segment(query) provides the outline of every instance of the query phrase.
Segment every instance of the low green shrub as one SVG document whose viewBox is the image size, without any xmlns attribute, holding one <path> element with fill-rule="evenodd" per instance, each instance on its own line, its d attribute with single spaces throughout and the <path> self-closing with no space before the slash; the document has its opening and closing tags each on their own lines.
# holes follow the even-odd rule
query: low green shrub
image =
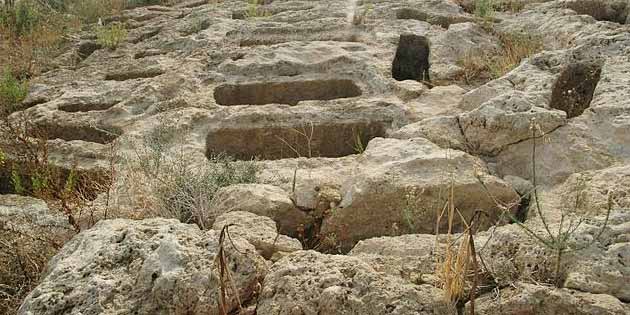
<svg viewBox="0 0 630 315">
<path fill-rule="evenodd" d="M 5 29 L 19 36 L 25 35 L 33 31 L 33 30 L 42 19 L 42 17 L 37 7 L 33 2 L 26 0 L 19 2 L 13 6 L 8 6 L 0 10 L 0 25 Z"/>
<path fill-rule="evenodd" d="M 14 111 L 18 104 L 27 96 L 28 90 L 28 83 L 25 81 L 21 81 L 13 75 L 13 74 L 9 69 L 5 69 L 0 77 L 0 112 L 3 116 L 8 114 Z"/>
<path fill-rule="evenodd" d="M 127 31 L 123 25 L 119 23 L 114 23 L 108 26 L 102 26 L 98 27 L 97 32 L 97 41 L 100 45 L 108 48 L 114 51 L 120 44 L 126 40 L 127 36 Z"/>
<path fill-rule="evenodd" d="M 495 10 L 494 5 L 494 1 L 492 0 L 475 0 L 474 3 L 474 14 L 479 17 L 482 18 L 489 18 L 493 15 Z"/>
</svg>

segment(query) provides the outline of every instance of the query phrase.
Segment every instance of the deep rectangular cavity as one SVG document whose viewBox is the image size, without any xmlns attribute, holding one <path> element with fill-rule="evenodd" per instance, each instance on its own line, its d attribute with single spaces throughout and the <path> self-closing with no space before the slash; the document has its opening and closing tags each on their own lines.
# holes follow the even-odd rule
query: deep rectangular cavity
<svg viewBox="0 0 630 315">
<path fill-rule="evenodd" d="M 296 105 L 299 101 L 308 100 L 329 100 L 341 98 L 356 97 L 362 94 L 360 89 L 352 80 L 338 79 L 333 79 L 329 80 L 314 80 L 279 82 L 262 82 L 242 84 L 224 84 L 215 88 L 214 95 L 217 104 L 222 105 L 248 105 L 283 104 Z"/>
<path fill-rule="evenodd" d="M 301 126 L 283 127 L 223 128 L 210 132 L 206 140 L 206 152 L 207 156 L 221 153 L 225 153 L 240 160 L 250 160 L 254 158 L 269 160 L 302 157 L 340 157 L 360 153 L 370 140 L 376 137 L 384 137 L 386 132 L 386 122 L 353 122 L 337 122 L 314 124 L 306 124 Z"/>
</svg>

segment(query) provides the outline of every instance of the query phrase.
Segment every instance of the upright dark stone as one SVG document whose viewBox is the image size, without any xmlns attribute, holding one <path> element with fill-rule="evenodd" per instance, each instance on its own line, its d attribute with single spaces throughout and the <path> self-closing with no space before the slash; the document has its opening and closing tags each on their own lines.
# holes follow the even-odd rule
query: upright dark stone
<svg viewBox="0 0 630 315">
<path fill-rule="evenodd" d="M 430 81 L 429 72 L 429 59 L 430 51 L 429 42 L 426 37 L 412 34 L 401 34 L 392 67 L 392 77 L 399 81 L 407 80 L 426 81 Z"/>
<path fill-rule="evenodd" d="M 600 65 L 592 63 L 575 63 L 569 65 L 563 70 L 553 86 L 550 107 L 567 112 L 567 118 L 571 118 L 579 116 L 589 107 L 592 100 L 595 89 L 600 79 L 602 69 Z"/>
</svg>

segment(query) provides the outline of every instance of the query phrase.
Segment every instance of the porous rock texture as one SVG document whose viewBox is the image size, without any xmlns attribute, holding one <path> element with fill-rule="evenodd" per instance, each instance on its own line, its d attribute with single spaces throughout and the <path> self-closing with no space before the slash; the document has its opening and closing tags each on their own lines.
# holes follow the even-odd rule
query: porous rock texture
<svg viewBox="0 0 630 315">
<path fill-rule="evenodd" d="M 218 216 L 234 211 L 241 211 L 253 213 L 270 218 L 278 222 L 279 231 L 286 235 L 295 235 L 300 225 L 306 224 L 309 219 L 306 213 L 297 208 L 287 192 L 281 188 L 273 185 L 255 184 L 240 184 L 226 187 L 219 190 L 213 199 L 213 203 L 210 208 L 213 212 L 208 215 L 212 221 Z"/>
<path fill-rule="evenodd" d="M 233 211 L 222 215 L 217 218 L 213 225 L 213 229 L 220 231 L 226 226 L 230 235 L 237 235 L 242 237 L 255 247 L 260 254 L 268 260 L 277 254 L 279 256 L 285 253 L 301 250 L 302 246 L 298 240 L 279 233 L 276 227 L 276 223 L 268 217 L 260 216 L 248 212 L 240 211 Z"/>
<path fill-rule="evenodd" d="M 438 219 L 439 213 L 434 209 L 440 209 L 448 198 L 445 192 L 452 190 L 455 197 L 453 201 L 463 216 L 469 219 L 477 209 L 486 209 L 491 224 L 497 223 L 502 212 L 492 196 L 506 204 L 518 203 L 518 195 L 507 183 L 491 175 L 484 169 L 483 162 L 470 155 L 460 151 L 449 152 L 423 138 L 417 138 L 405 140 L 376 138 L 372 140 L 360 158 L 356 170 L 341 187 L 342 201 L 329 217 L 324 218 L 321 233 L 330 237 L 334 237 L 338 246 L 347 251 L 359 240 L 375 236 L 415 233 L 431 233 L 435 231 L 435 223 Z M 461 231 L 463 225 L 461 221 L 453 227 Z M 439 225 L 443 231 L 448 224 L 445 220 Z M 485 186 L 478 179 L 484 176 Z M 506 211 L 516 212 L 516 206 Z"/>
<path fill-rule="evenodd" d="M 265 279 L 264 288 L 260 297 L 257 311 L 262 314 L 315 314 L 319 313 L 334 314 L 439 314 L 448 310 L 440 295 L 441 291 L 429 285 L 416 285 L 405 283 L 396 278 L 377 272 L 364 262 L 353 257 L 326 255 L 312 251 L 304 251 L 289 255 L 274 265 Z"/>
<path fill-rule="evenodd" d="M 216 257 L 220 249 L 219 232 L 214 230 L 203 232 L 193 225 L 184 224 L 175 220 L 153 219 L 134 221 L 117 219 L 101 221 L 95 227 L 76 236 L 50 261 L 43 281 L 29 296 L 19 310 L 19 314 L 57 314 L 61 313 L 76 314 L 174 314 L 182 311 L 191 314 L 218 314 L 218 298 L 220 290 L 218 275 L 214 270 Z M 234 283 L 238 288 L 238 298 L 245 303 L 255 297 L 266 272 L 267 267 L 263 259 L 247 241 L 236 236 L 224 244 L 228 267 L 231 271 Z M 237 308 L 236 297 L 228 300 L 227 310 L 231 311 Z"/>
<path fill-rule="evenodd" d="M 138 156 L 139 143 L 169 127 L 174 133 L 160 145 L 169 156 L 185 155 L 191 169 L 198 169 L 219 153 L 250 161 L 260 167 L 256 183 L 220 188 L 205 213 L 208 231 L 169 219 L 106 220 L 72 238 L 50 263 L 39 285 L 24 302 L 19 314 L 141 314 L 212 313 L 217 310 L 217 285 L 213 270 L 221 227 L 232 223 L 234 248 L 226 247 L 241 301 L 251 314 L 457 314 L 445 301 L 445 293 L 438 268 L 447 244 L 444 234 L 435 238 L 436 227 L 443 234 L 447 220 L 438 221 L 452 188 L 457 214 L 452 231 L 459 241 L 466 229 L 460 217 L 468 219 L 480 211 L 488 215 L 479 227 L 474 241 L 491 275 L 481 278 L 475 306 L 478 314 L 625 314 L 629 313 L 628 229 L 630 141 L 630 5 L 622 0 L 502 0 L 492 15 L 481 22 L 471 0 L 263 1 L 255 7 L 243 0 L 188 0 L 133 8 L 103 23 L 123 22 L 129 37 L 115 50 L 100 48 L 92 31 L 72 35 L 70 49 L 53 60 L 55 69 L 30 79 L 28 97 L 11 119 L 26 119 L 49 133 L 49 162 L 63 169 L 99 174 L 115 165 L 116 173 L 110 194 L 96 198 L 125 214 L 152 207 L 150 193 L 127 164 Z M 539 37 L 543 50 L 515 63 L 513 69 L 486 82 L 467 82 L 469 58 L 505 51 L 505 33 Z M 554 253 L 505 216 L 507 210 L 534 232 L 544 235 L 546 223 L 558 229 L 563 214 L 585 220 L 571 237 L 571 244 L 586 247 L 566 255 L 559 288 L 554 288 Z M 408 56 L 407 46 L 424 54 L 410 77 L 391 72 L 397 55 Z M 10 192 L 10 171 L 0 170 L 1 193 Z M 455 306 L 461 312 L 472 306 L 467 296 Z M 401 38 L 415 39 L 418 45 L 400 45 Z M 545 223 L 536 208 L 539 202 L 544 208 Z M 6 152 L 6 166 L 14 162 L 10 152 Z M 236 300 L 229 300 L 230 312 L 237 309 Z M 17 197 L 0 198 L 5 205 Z M 37 209 L 42 201 L 29 200 Z M 607 208 L 614 210 L 606 222 Z"/>
</svg>

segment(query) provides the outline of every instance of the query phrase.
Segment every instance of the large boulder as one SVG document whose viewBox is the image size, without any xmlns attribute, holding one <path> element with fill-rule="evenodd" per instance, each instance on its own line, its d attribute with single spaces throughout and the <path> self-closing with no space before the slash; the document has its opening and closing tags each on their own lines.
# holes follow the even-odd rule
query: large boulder
<svg viewBox="0 0 630 315">
<path fill-rule="evenodd" d="M 349 255 L 360 259 L 368 264 L 378 272 L 382 272 L 394 277 L 399 277 L 408 282 L 417 284 L 426 283 L 437 284 L 435 275 L 437 262 L 443 255 L 445 247 L 442 237 L 438 238 L 434 235 L 426 234 L 408 234 L 399 236 L 388 236 L 372 238 L 360 241 L 357 244 L 349 253 Z"/>
<path fill-rule="evenodd" d="M 536 180 L 538 184 L 547 185 L 554 185 L 562 183 L 570 175 L 580 171 L 602 169 L 618 163 L 620 159 L 611 154 L 605 142 L 592 133 L 592 129 L 587 125 L 586 119 L 574 120 L 550 133 L 543 139 L 537 139 L 535 160 L 537 176 Z M 529 139 L 505 147 L 496 157 L 497 171 L 501 174 L 518 176 L 532 181 L 532 155 L 534 147 L 533 140 Z"/>
<path fill-rule="evenodd" d="M 515 91 L 497 96 L 476 109 L 459 116 L 458 120 L 469 148 L 473 153 L 488 155 L 495 155 L 507 146 L 528 139 L 532 137 L 532 123 L 535 122 L 536 136 L 553 131 L 566 123 L 566 114 L 558 110 L 550 110 L 536 106 L 544 104 L 544 100 L 537 96 L 532 96 L 522 92 Z"/>
<path fill-rule="evenodd" d="M 494 315 L 492 314 L 521 315 L 543 315 L 564 314 L 587 315 L 621 315 L 630 313 L 630 307 L 611 296 L 600 294 L 591 294 L 573 290 L 565 289 L 556 289 L 546 286 L 519 282 L 502 291 L 499 300 L 492 294 L 485 295 L 475 301 L 475 314 Z M 466 312 L 470 311 L 470 303 L 468 303 Z"/>
<path fill-rule="evenodd" d="M 493 231 L 479 233 L 475 239 L 478 252 L 483 258 L 495 281 L 500 286 L 507 285 L 516 280 L 541 283 L 554 283 L 559 280 L 559 286 L 595 294 L 607 294 L 626 303 L 630 298 L 627 284 L 630 279 L 630 271 L 627 252 L 629 247 L 630 215 L 626 210 L 617 210 L 610 215 L 607 223 L 605 216 L 591 217 L 576 230 L 569 234 L 568 251 L 562 256 L 559 274 L 556 273 L 556 252 L 534 238 L 517 225 L 500 227 Z M 542 212 L 550 229 L 555 237 L 561 224 L 559 215 L 560 209 L 551 207 L 544 207 Z M 549 238 L 539 217 L 528 221 L 526 225 L 529 230 L 543 238 Z M 563 232 L 567 231 L 568 222 L 572 220 L 575 225 L 575 217 L 565 217 Z M 603 224 L 607 224 L 606 228 L 602 231 Z"/>
<path fill-rule="evenodd" d="M 450 85 L 446 86 L 438 86 L 434 87 L 417 98 L 413 100 L 407 101 L 405 105 L 407 106 L 410 112 L 410 119 L 415 121 L 440 115 L 451 115 L 461 112 L 457 105 L 461 102 L 462 97 L 466 91 L 462 88 L 456 85 Z"/>
<path fill-rule="evenodd" d="M 279 232 L 286 235 L 296 235 L 299 227 L 308 222 L 308 215 L 296 207 L 291 199 L 289 194 L 281 188 L 276 186 L 265 184 L 239 184 L 226 187 L 219 190 L 214 197 L 212 206 L 210 208 L 212 213 L 208 216 L 210 220 L 214 220 L 218 216 L 222 214 L 234 211 L 244 211 L 271 218 L 277 223 Z"/>
<path fill-rule="evenodd" d="M 630 160 L 630 107 L 627 101 L 630 91 L 630 75 L 621 70 L 630 66 L 628 61 L 621 57 L 610 57 L 603 65 L 601 77 L 595 89 L 592 100 L 579 116 L 569 119 L 566 124 L 549 133 L 545 143 L 538 141 L 536 161 L 537 173 L 546 175 L 537 179 L 539 184 L 560 184 L 571 174 L 588 170 L 595 170 L 605 168 L 620 162 L 624 163 Z M 497 156 L 498 171 L 505 175 L 515 175 L 531 180 L 531 162 L 532 144 L 531 140 L 526 140 L 505 147 Z"/>
<path fill-rule="evenodd" d="M 65 216 L 60 213 L 48 208 L 47 204 L 42 200 L 29 197 L 14 195 L 0 195 L 0 267 L 0 290 L 2 297 L 0 308 L 0 314 L 12 314 L 18 307 L 22 299 L 37 285 L 37 281 L 47 262 L 75 232 Z"/>
<path fill-rule="evenodd" d="M 456 116 L 439 116 L 435 117 L 424 119 L 415 123 L 409 124 L 401 128 L 391 135 L 394 138 L 401 139 L 424 138 L 438 145 L 443 148 L 451 148 L 463 151 L 467 151 L 467 143 L 460 127 L 458 117 Z"/>
<path fill-rule="evenodd" d="M 215 271 L 215 263 L 220 247 L 219 232 L 214 230 L 203 232 L 194 225 L 184 224 L 175 220 L 153 219 L 138 221 L 116 219 L 101 221 L 92 228 L 77 235 L 51 260 L 41 283 L 25 300 L 18 313 L 22 315 L 69 314 L 172 314 L 182 312 L 189 314 L 219 314 L 218 307 L 220 286 L 218 276 Z M 254 246 L 236 235 L 223 244 L 228 265 L 241 302 L 246 303 L 254 299 L 266 270 L 264 259 L 256 253 Z M 236 298 L 231 294 L 227 306 L 229 313 L 237 308 Z"/>
<path fill-rule="evenodd" d="M 415 285 L 378 272 L 359 259 L 345 256 L 327 255 L 312 251 L 303 251 L 289 255 L 272 266 L 263 284 L 263 289 L 259 298 L 257 310 L 259 314 L 277 315 L 286 314 L 358 314 L 366 315 L 375 314 L 447 314 L 442 291 L 429 285 Z"/>
<path fill-rule="evenodd" d="M 0 195 L 0 226 L 4 228 L 18 231 L 24 233 L 31 233 L 33 229 L 44 228 L 61 232 L 74 229 L 69 223 L 67 218 L 59 212 L 55 212 L 49 208 L 47 204 L 43 200 L 19 195 Z"/>
<path fill-rule="evenodd" d="M 556 203 L 558 207 L 568 209 L 581 215 L 602 215 L 606 213 L 609 206 L 609 197 L 613 211 L 614 209 L 630 209 L 630 164 L 621 164 L 598 170 L 585 171 L 573 174 L 568 177 L 566 181 L 543 194 L 544 199 Z M 572 198 L 562 198 L 559 200 L 553 196 L 572 196 Z M 576 208 L 575 201 L 575 195 L 579 196 L 579 202 Z"/>
<path fill-rule="evenodd" d="M 252 213 L 240 211 L 232 211 L 221 215 L 216 219 L 213 225 L 213 229 L 219 231 L 227 225 L 231 235 L 237 235 L 242 237 L 255 247 L 260 254 L 267 259 L 271 258 L 276 254 L 281 254 L 301 250 L 302 246 L 298 240 L 279 234 L 276 227 L 276 223 L 270 218 L 256 215 Z"/>
<path fill-rule="evenodd" d="M 448 199 L 448 193 L 452 186 L 454 205 L 466 218 L 470 218 L 475 211 L 482 210 L 488 213 L 490 219 L 483 225 L 483 229 L 498 221 L 502 211 L 492 198 L 508 204 L 518 202 L 518 195 L 506 182 L 489 174 L 481 160 L 460 151 L 443 149 L 423 138 L 410 139 L 406 140 L 377 138 L 371 141 L 366 150 L 358 161 L 354 173 L 344 184 L 341 189 L 343 198 L 338 208 L 333 209 L 328 217 L 324 218 L 321 233 L 329 245 L 344 251 L 349 250 L 359 240 L 378 236 L 411 233 L 434 233 L 438 216 Z M 460 219 L 454 225 L 455 230 L 461 230 L 463 225 Z M 446 226 L 445 218 L 440 225 L 442 232 Z M 506 211 L 517 211 L 515 206 Z"/>
<path fill-rule="evenodd" d="M 576 230 L 570 234 L 568 241 L 569 250 L 561 257 L 560 274 L 556 274 L 556 252 L 546 246 L 527 232 L 525 228 L 544 239 L 548 237 L 544 226 L 539 218 L 528 219 L 524 227 L 514 224 L 496 227 L 486 231 L 479 231 L 475 236 L 475 245 L 480 261 L 484 261 L 482 269 L 485 275 L 479 279 L 481 285 L 508 287 L 515 281 L 542 283 L 555 283 L 558 279 L 560 286 L 593 294 L 607 294 L 626 303 L 630 297 L 627 285 L 630 273 L 627 251 L 630 238 L 630 213 L 624 209 L 612 211 L 606 222 L 606 215 L 591 217 Z M 362 240 L 348 254 L 364 261 L 376 270 L 412 283 L 426 283 L 439 284 L 439 263 L 445 258 L 447 239 L 444 235 L 410 234 L 391 237 L 380 237 Z M 552 233 L 556 234 L 561 223 L 558 214 L 561 209 L 544 206 L 543 214 Z M 460 234 L 454 234 L 452 238 L 457 246 L 462 238 Z M 566 221 L 562 231 L 567 229 Z"/>
<path fill-rule="evenodd" d="M 395 9 L 396 18 L 406 20 L 406 19 L 413 20 L 424 21 L 436 26 L 439 26 L 445 29 L 449 29 L 451 25 L 464 22 L 472 21 L 474 19 L 465 13 L 461 7 L 456 2 L 440 1 L 423 1 L 414 0 L 404 3 L 392 3 L 393 7 L 387 11 L 389 13 Z M 379 4 L 384 5 L 387 3 Z"/>
<path fill-rule="evenodd" d="M 472 22 L 464 22 L 450 25 L 445 32 L 441 32 L 431 38 L 431 78 L 439 80 L 451 80 L 461 76 L 464 69 L 455 64 L 459 61 L 471 55 L 478 55 L 493 51 L 498 51 L 499 47 L 497 38 L 490 34 L 479 25 Z"/>
</svg>

